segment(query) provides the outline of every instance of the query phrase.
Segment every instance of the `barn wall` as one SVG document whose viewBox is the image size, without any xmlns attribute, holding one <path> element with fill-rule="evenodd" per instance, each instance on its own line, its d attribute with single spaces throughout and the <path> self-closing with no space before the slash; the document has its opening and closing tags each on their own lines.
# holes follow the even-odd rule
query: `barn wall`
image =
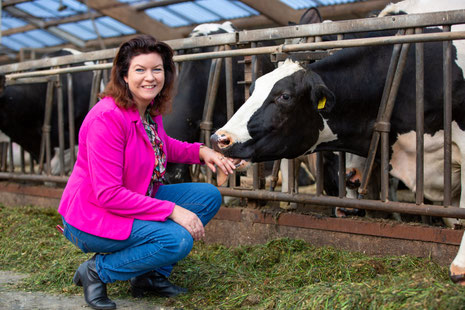
<svg viewBox="0 0 465 310">
<path fill-rule="evenodd" d="M 418 225 L 413 225 L 339 218 L 319 217 L 311 215 L 284 213 L 278 216 L 264 213 L 258 209 L 234 207 L 222 207 L 218 213 L 206 229 L 206 243 L 218 243 L 230 246 L 261 244 L 274 239 L 284 237 L 302 239 L 315 246 L 330 246 L 340 249 L 363 252 L 370 255 L 411 255 L 419 257 L 430 257 L 441 265 L 448 265 L 452 261 L 458 250 L 463 231 Z M 62 193 L 62 189 L 53 187 L 25 185 L 8 182 L 0 182 L 0 203 L 9 206 L 17 206 L 32 205 L 40 207 L 57 207 Z"/>
</svg>

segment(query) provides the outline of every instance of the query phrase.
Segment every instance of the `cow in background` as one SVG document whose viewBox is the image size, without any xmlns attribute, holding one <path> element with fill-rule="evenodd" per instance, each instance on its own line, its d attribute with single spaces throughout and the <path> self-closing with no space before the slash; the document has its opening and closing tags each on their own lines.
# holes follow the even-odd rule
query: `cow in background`
<svg viewBox="0 0 465 310">
<path fill-rule="evenodd" d="M 376 118 L 384 87 L 384 82 L 391 56 L 392 46 L 350 47 L 306 67 L 291 61 L 256 81 L 254 93 L 229 121 L 210 138 L 215 149 L 230 157 L 245 158 L 255 161 L 263 161 L 281 158 L 292 158 L 308 152 L 327 150 L 336 151 L 345 151 L 363 156 L 367 155 L 371 138 L 373 124 Z M 424 43 L 425 77 L 425 197 L 433 201 L 443 201 L 443 95 L 442 68 L 443 43 Z M 391 174 L 403 181 L 410 189 L 414 189 L 415 179 L 414 166 L 415 150 L 415 87 L 414 52 L 411 48 L 392 115 L 390 135 Z M 454 206 L 465 207 L 465 192 L 460 185 L 465 182 L 465 169 L 461 169 L 461 163 L 465 162 L 465 84 L 463 72 L 463 48 L 455 42 L 452 59 L 458 59 L 452 65 L 453 108 L 452 135 L 452 193 Z M 450 268 L 451 279 L 455 282 L 465 285 L 465 238 L 463 238 L 459 251 Z M 376 31 L 359 35 L 355 37 L 372 37 L 395 35 L 395 31 Z M 441 1 L 441 9 L 446 10 L 448 2 L 454 5 L 457 1 Z M 436 27 L 423 31 L 427 33 L 442 31 Z"/>
<path fill-rule="evenodd" d="M 35 161 L 39 161 L 42 130 L 44 119 L 47 83 L 36 83 L 5 86 L 5 76 L 0 74 L 0 130 L 10 137 L 12 141 L 22 146 L 32 157 Z M 74 113 L 74 119 L 76 131 L 75 136 L 76 142 L 79 128 L 89 108 L 90 95 L 92 79 L 92 71 L 72 73 L 73 83 Z M 68 91 L 66 79 L 66 75 L 60 75 L 61 82 L 63 90 L 63 97 L 65 140 L 65 148 L 69 148 L 69 134 L 68 107 L 67 101 L 68 95 Z M 51 141 L 52 153 L 58 146 L 58 124 L 57 99 L 54 93 L 54 98 L 51 122 Z M 54 57 L 74 54 L 80 52 L 70 49 L 65 49 L 46 55 L 46 57 Z"/>
<path fill-rule="evenodd" d="M 189 142 L 199 141 L 201 132 L 200 126 L 203 116 L 204 106 L 206 99 L 209 73 L 212 61 L 211 59 L 190 61 L 181 63 L 181 67 L 177 81 L 177 93 L 173 100 L 173 107 L 172 112 L 164 116 L 164 126 L 167 134 L 176 139 Z M 213 117 L 213 126 L 217 128 L 226 122 L 226 90 L 224 70 L 222 70 Z M 226 22 L 222 24 L 202 24 L 193 29 L 189 37 L 195 37 L 206 36 L 216 34 L 237 32 L 236 29 L 230 22 Z M 168 183 L 178 183 L 191 181 L 189 166 L 184 164 L 168 163 L 165 178 Z M 240 81 L 244 79 L 243 70 L 243 65 L 237 64 L 238 58 L 233 58 L 233 79 L 235 86 Z M 244 101 L 244 93 L 243 89 L 239 87 L 234 87 L 234 102 L 237 110 L 239 104 Z M 206 47 L 184 51 L 184 53 L 196 53 L 213 51 L 214 47 Z"/>
</svg>

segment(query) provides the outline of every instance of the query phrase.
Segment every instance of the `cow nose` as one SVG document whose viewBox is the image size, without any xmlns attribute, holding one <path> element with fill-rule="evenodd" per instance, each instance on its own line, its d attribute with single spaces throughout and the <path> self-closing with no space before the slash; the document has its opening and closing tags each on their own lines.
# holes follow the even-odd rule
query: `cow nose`
<svg viewBox="0 0 465 310">
<path fill-rule="evenodd" d="M 210 137 L 211 144 L 215 150 L 220 152 L 223 151 L 232 145 L 232 140 L 230 136 L 228 134 L 224 133 L 215 133 Z"/>
</svg>

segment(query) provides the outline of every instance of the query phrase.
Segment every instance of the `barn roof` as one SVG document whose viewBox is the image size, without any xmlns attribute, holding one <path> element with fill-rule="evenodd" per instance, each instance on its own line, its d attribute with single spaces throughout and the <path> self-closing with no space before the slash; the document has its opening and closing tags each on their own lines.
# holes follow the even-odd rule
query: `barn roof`
<svg viewBox="0 0 465 310">
<path fill-rule="evenodd" d="M 129 36 L 142 33 L 148 33 L 162 40 L 174 39 L 184 37 L 197 25 L 201 23 L 231 21 L 240 29 L 252 29 L 274 27 L 287 25 L 289 21 L 297 22 L 304 11 L 311 7 L 318 7 L 324 19 L 338 20 L 364 17 L 371 11 L 383 8 L 390 0 L 220 0 L 2 0 L 0 64 L 34 57 L 36 52 L 44 52 L 51 48 L 72 47 L 82 51 L 101 49 L 117 46 Z"/>
</svg>

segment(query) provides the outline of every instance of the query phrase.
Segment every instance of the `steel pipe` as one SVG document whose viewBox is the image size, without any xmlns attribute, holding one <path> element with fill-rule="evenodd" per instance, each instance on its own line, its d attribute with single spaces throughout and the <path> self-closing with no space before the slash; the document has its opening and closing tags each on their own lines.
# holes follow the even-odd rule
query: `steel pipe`
<svg viewBox="0 0 465 310">
<path fill-rule="evenodd" d="M 416 43 L 416 93 L 416 186 L 415 197 L 417 205 L 424 203 L 424 43 Z M 415 33 L 422 33 L 422 28 L 416 28 Z"/>
<path fill-rule="evenodd" d="M 446 207 L 433 205 L 419 205 L 400 202 L 383 202 L 375 200 L 342 198 L 323 196 L 315 196 L 307 194 L 291 194 L 279 192 L 271 192 L 263 190 L 246 190 L 234 189 L 223 187 L 218 187 L 221 194 L 225 196 L 238 197 L 259 200 L 281 201 L 320 205 L 320 206 L 353 208 L 391 212 L 396 212 L 408 214 L 417 214 L 422 215 L 465 219 L 465 208 Z"/>
<path fill-rule="evenodd" d="M 449 40 L 460 40 L 465 39 L 465 30 L 460 32 L 440 33 L 432 33 L 414 34 L 402 36 L 391 36 L 370 38 L 341 40 L 337 41 L 328 41 L 309 43 L 292 44 L 286 45 L 285 44 L 272 46 L 227 50 L 219 52 L 209 52 L 185 55 L 175 55 L 172 59 L 176 62 L 217 58 L 266 54 L 288 52 L 292 52 L 312 50 L 338 48 L 344 48 L 362 46 L 366 46 L 387 45 L 401 43 L 429 42 Z M 112 67 L 112 63 L 107 63 L 103 64 L 97 64 L 85 66 L 79 66 L 66 68 L 19 73 L 13 73 L 5 75 L 7 79 L 15 79 L 27 77 L 33 77 L 75 72 L 109 69 Z M 1 66 L 0 73 L 3 72 Z"/>
</svg>

